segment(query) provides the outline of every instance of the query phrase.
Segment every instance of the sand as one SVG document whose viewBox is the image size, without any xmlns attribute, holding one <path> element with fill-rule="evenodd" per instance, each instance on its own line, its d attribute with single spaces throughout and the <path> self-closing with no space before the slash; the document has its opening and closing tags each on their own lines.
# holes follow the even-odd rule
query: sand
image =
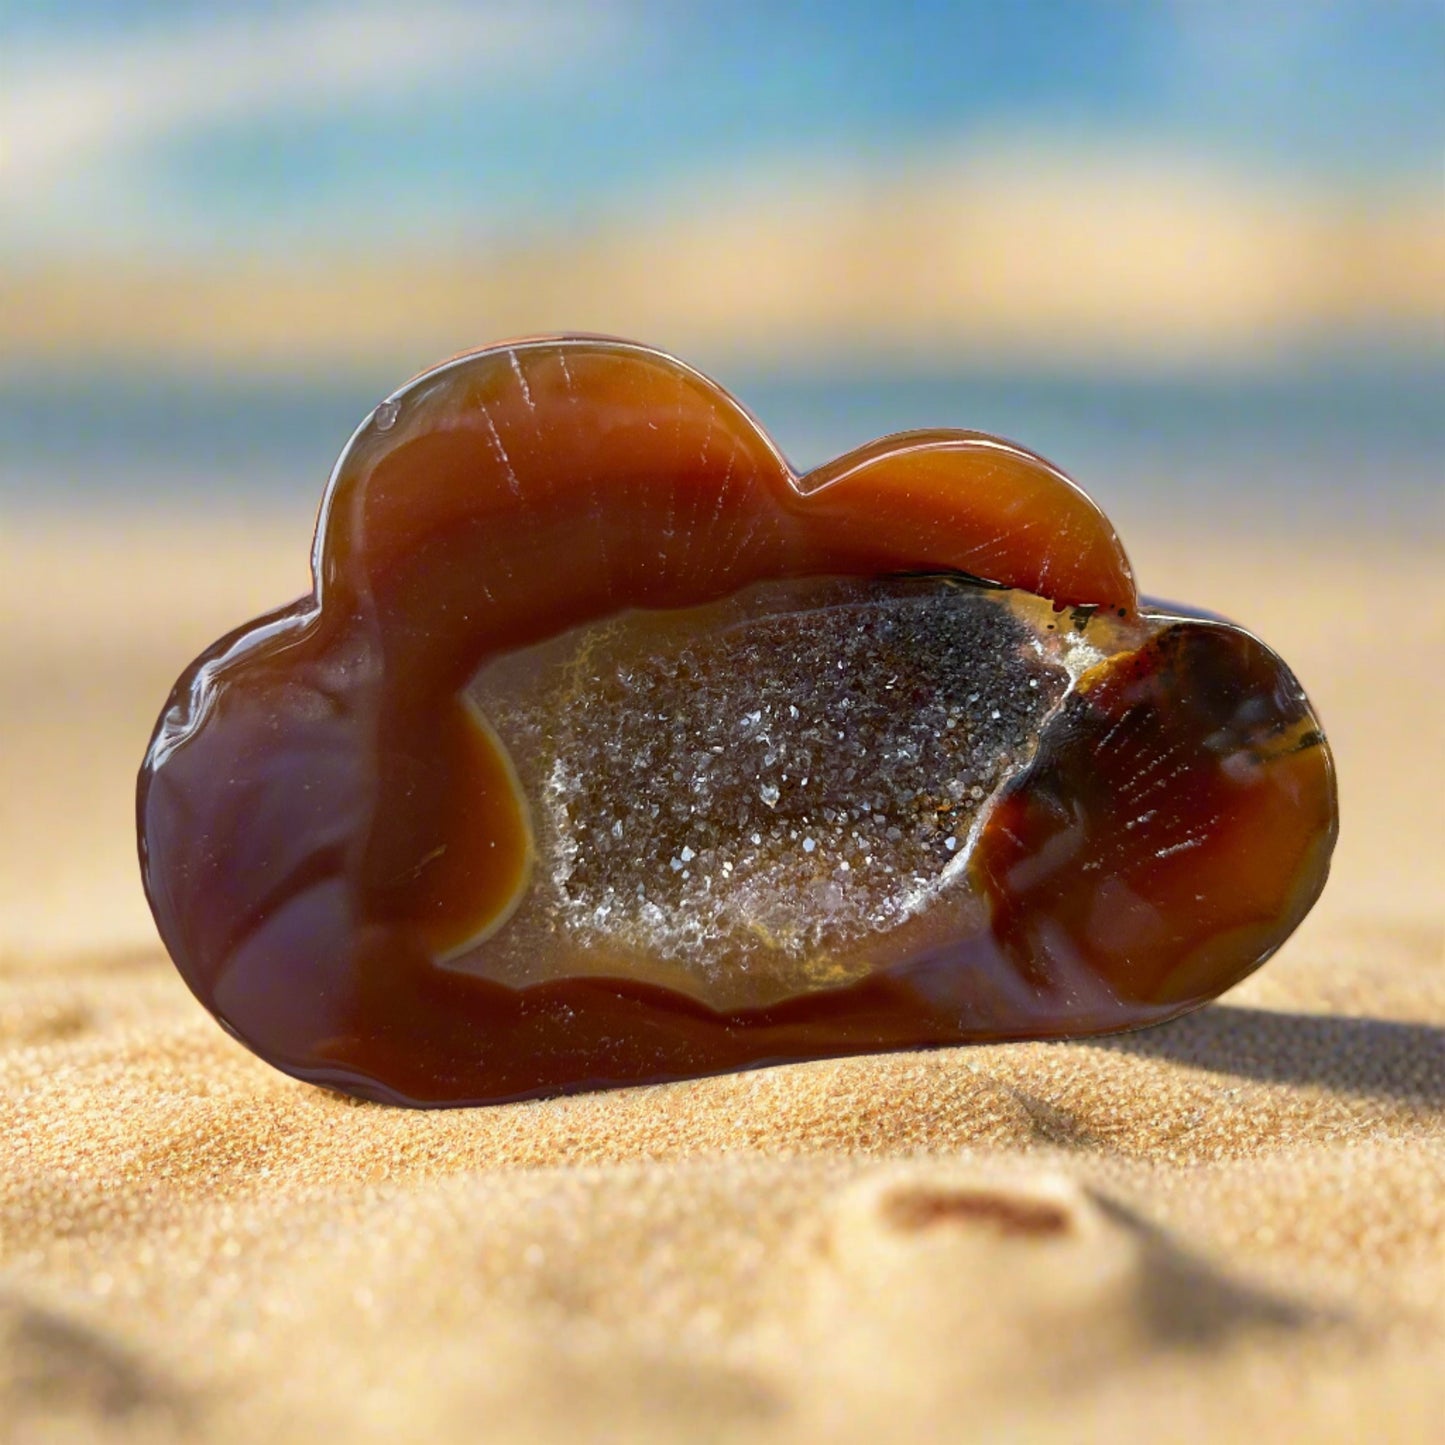
<svg viewBox="0 0 1445 1445">
<path fill-rule="evenodd" d="M 1128 539 L 1146 586 L 1239 616 L 1289 658 L 1323 714 L 1341 767 L 1343 832 L 1333 879 L 1317 910 L 1275 960 L 1216 1006 L 1161 1029 L 1108 1042 L 942 1050 L 781 1068 L 719 1079 L 485 1110 L 415 1113 L 355 1103 L 281 1077 L 225 1036 L 186 992 L 151 933 L 133 864 L 130 780 L 171 677 L 202 643 L 306 581 L 296 519 L 132 524 L 97 516 L 64 535 L 42 518 L 7 523 L 0 545 L 0 1433 L 0 1440 L 686 1441 L 1440 1439 L 1445 1420 L 1445 816 L 1441 559 L 1425 542 L 1249 539 L 1240 532 Z"/>
</svg>

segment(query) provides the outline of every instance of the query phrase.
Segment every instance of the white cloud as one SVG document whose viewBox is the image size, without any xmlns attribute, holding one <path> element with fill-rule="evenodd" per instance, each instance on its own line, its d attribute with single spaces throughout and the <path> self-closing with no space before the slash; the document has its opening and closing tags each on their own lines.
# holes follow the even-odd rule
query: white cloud
<svg viewBox="0 0 1445 1445">
<path fill-rule="evenodd" d="M 192 126 L 239 115 L 319 109 L 346 99 L 391 94 L 451 76 L 497 83 L 545 70 L 594 46 L 610 29 L 608 7 L 579 0 L 489 4 L 487 0 L 419 0 L 415 3 L 330 4 L 256 16 L 233 15 L 203 23 L 157 28 L 85 51 L 69 36 L 63 48 L 11 50 L 5 60 L 6 82 L 0 89 L 0 185 L 34 196 L 144 142 Z"/>
</svg>

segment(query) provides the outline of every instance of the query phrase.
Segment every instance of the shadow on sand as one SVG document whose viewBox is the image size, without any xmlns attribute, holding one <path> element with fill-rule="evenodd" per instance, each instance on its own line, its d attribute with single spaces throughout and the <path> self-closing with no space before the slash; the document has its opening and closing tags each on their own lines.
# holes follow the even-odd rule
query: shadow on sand
<svg viewBox="0 0 1445 1445">
<path fill-rule="evenodd" d="M 1214 1005 L 1153 1029 L 1099 1041 L 1101 1047 L 1270 1083 L 1314 1086 L 1355 1094 L 1385 1097 L 1435 1108 L 1445 1108 L 1445 1028 L 1364 1017 L 1279 1012 L 1222 1004 Z"/>
</svg>

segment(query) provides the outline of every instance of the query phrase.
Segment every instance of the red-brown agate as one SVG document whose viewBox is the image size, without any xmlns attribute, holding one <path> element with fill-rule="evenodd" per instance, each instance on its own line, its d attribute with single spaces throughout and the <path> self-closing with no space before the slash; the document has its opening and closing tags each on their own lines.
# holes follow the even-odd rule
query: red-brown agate
<svg viewBox="0 0 1445 1445">
<path fill-rule="evenodd" d="M 161 935 L 189 986 L 230 1032 L 283 1071 L 367 1097 L 417 1105 L 481 1103 L 864 1051 L 998 1039 L 1073 1037 L 1136 1028 L 1199 1006 L 1261 964 L 1295 928 L 1322 888 L 1337 826 L 1331 760 L 1310 705 L 1281 659 L 1236 626 L 1140 605 L 1124 550 L 1100 510 L 1050 464 L 1005 440 L 945 429 L 889 437 L 798 477 L 749 415 L 713 383 L 661 352 L 618 340 L 559 337 L 498 346 L 439 366 L 380 405 L 344 450 L 323 502 L 314 549 L 315 594 L 223 638 L 185 672 L 160 720 L 139 779 L 142 874 Z"/>
</svg>

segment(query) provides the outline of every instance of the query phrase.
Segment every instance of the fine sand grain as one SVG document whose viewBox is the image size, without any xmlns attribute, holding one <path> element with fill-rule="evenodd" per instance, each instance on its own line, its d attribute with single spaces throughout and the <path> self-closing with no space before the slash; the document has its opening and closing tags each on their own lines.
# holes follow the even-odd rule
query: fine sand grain
<svg viewBox="0 0 1445 1445">
<path fill-rule="evenodd" d="M 307 584 L 297 529 L 244 519 L 131 527 L 100 518 L 69 533 L 32 519 L 0 538 L 0 1359 L 0 1441 L 711 1441 L 1077 1439 L 1440 1440 L 1445 1416 L 1445 827 L 1442 569 L 1426 544 L 1315 542 L 1307 555 L 1266 539 L 1130 540 L 1145 586 L 1238 616 L 1288 657 L 1323 714 L 1341 769 L 1343 835 L 1326 897 L 1277 959 L 1216 1006 L 1154 1031 L 1106 1042 L 957 1049 L 803 1065 L 690 1083 L 485 1110 L 414 1113 L 351 1102 L 278 1075 L 227 1038 L 191 998 L 155 943 L 134 871 L 130 788 L 151 724 L 174 674 L 204 642 Z"/>
</svg>

